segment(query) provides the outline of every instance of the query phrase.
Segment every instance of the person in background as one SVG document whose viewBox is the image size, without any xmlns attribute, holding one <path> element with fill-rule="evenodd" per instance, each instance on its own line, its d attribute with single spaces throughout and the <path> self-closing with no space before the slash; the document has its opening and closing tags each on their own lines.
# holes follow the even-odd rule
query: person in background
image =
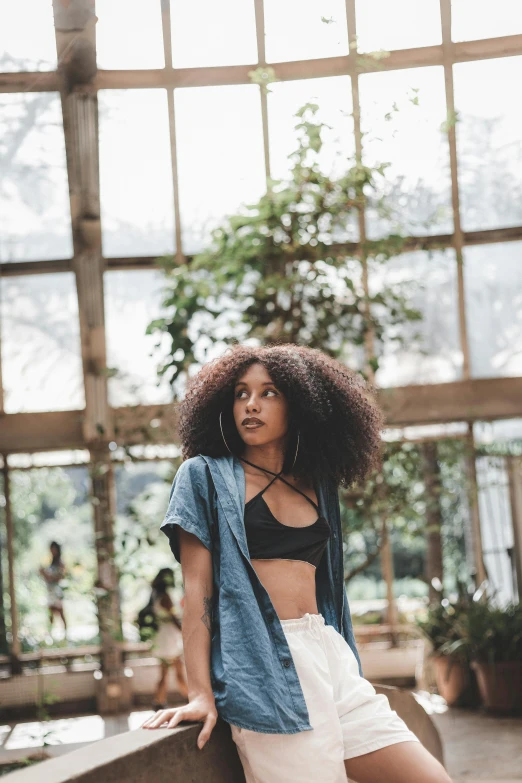
<svg viewBox="0 0 522 783">
<path fill-rule="evenodd" d="M 65 566 L 61 558 L 61 546 L 53 540 L 50 545 L 50 550 L 52 559 L 50 565 L 39 569 L 40 575 L 45 579 L 47 590 L 47 600 L 51 630 L 56 614 L 60 617 L 63 623 L 65 634 L 67 631 L 67 625 L 63 607 L 63 590 L 60 582 L 64 579 L 66 571 Z"/>
<path fill-rule="evenodd" d="M 183 697 L 188 698 L 188 687 L 185 674 L 183 656 L 183 644 L 180 620 L 168 591 L 175 583 L 173 570 L 169 568 L 163 568 L 157 574 L 151 585 L 152 589 L 151 604 L 158 626 L 158 630 L 154 640 L 153 652 L 161 661 L 161 673 L 154 696 L 153 706 L 155 710 L 164 709 L 167 701 L 168 681 L 168 674 L 170 667 L 173 667 L 176 675 L 179 691 Z"/>
</svg>

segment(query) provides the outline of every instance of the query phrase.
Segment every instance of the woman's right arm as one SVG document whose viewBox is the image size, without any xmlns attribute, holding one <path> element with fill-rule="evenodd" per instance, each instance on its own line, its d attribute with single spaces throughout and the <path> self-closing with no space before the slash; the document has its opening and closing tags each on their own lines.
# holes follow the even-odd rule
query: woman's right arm
<svg viewBox="0 0 522 783">
<path fill-rule="evenodd" d="M 210 657 L 212 628 L 211 620 L 213 585 L 212 555 L 196 536 L 180 528 L 179 532 L 180 554 L 185 598 L 182 628 L 185 662 L 187 673 L 189 703 L 181 707 L 159 711 L 143 724 L 143 728 L 158 728 L 168 721 L 168 728 L 173 728 L 183 720 L 204 722 L 204 726 L 198 737 L 198 747 L 202 748 L 209 738 L 217 720 L 217 714 L 210 676 Z"/>
<path fill-rule="evenodd" d="M 210 657 L 212 626 L 212 607 L 213 585 L 212 558 L 211 554 L 196 536 L 180 529 L 180 548 L 185 600 L 182 628 L 188 684 L 189 699 L 202 694 L 213 697 L 210 675 Z"/>
</svg>

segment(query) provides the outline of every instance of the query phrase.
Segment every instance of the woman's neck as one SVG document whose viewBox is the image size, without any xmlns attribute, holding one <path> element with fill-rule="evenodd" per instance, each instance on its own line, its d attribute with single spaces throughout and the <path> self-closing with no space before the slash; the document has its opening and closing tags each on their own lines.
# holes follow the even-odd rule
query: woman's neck
<svg viewBox="0 0 522 783">
<path fill-rule="evenodd" d="M 281 472 L 284 462 L 284 455 L 279 447 L 261 446 L 246 448 L 241 456 L 246 460 L 261 469 L 263 468 L 276 474 Z M 243 462 L 243 466 L 246 472 L 254 474 L 260 472 Z"/>
</svg>

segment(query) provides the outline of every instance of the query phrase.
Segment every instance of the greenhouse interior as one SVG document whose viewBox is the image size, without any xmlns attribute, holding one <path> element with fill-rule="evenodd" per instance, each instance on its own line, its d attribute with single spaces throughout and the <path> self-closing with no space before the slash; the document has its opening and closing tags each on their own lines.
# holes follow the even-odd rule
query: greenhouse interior
<svg viewBox="0 0 522 783">
<path fill-rule="evenodd" d="M 363 673 L 455 781 L 522 782 L 522 127 L 519 95 L 522 82 L 522 3 L 512 0 L 224 0 L 3 0 L 0 11 L 0 776 L 19 781 L 245 781 L 227 722 L 220 717 L 203 753 L 195 746 L 201 722 L 149 733 L 141 728 L 164 700 L 172 707 L 188 703 L 184 652 L 166 667 L 155 643 L 159 623 L 146 624 L 152 584 L 167 568 L 169 605 L 181 629 L 185 599 L 182 569 L 161 529 L 174 478 L 183 462 L 178 411 L 188 380 L 233 345 L 297 344 L 324 352 L 372 385 L 383 413 L 382 464 L 358 483 L 339 489 L 344 585 Z"/>
</svg>

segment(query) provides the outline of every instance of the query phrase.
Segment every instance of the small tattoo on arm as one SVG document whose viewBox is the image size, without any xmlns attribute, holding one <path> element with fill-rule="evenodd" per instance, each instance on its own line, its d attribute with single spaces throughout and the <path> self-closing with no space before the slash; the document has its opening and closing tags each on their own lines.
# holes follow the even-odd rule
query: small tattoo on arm
<svg viewBox="0 0 522 783">
<path fill-rule="evenodd" d="M 211 634 L 212 622 L 212 599 L 206 596 L 203 600 L 205 610 L 203 616 L 200 618 L 207 629 Z"/>
</svg>

